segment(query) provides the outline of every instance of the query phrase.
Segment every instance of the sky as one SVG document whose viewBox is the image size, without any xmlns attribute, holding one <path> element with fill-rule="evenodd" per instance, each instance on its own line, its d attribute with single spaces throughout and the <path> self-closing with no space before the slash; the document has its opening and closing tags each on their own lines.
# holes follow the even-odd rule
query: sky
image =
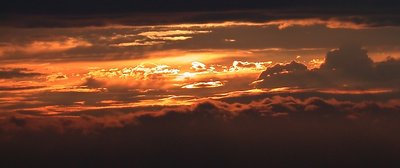
<svg viewBox="0 0 400 168">
<path fill-rule="evenodd" d="M 9 166 L 39 166 L 91 167 L 95 166 L 166 167 L 260 167 L 271 166 L 352 167 L 361 165 L 388 166 L 394 164 L 400 153 L 398 129 L 400 116 L 400 3 L 389 0 L 318 1 L 258 0 L 241 1 L 177 0 L 66 1 L 34 0 L 28 2 L 13 0 L 0 5 L 0 138 L 1 160 Z"/>
</svg>

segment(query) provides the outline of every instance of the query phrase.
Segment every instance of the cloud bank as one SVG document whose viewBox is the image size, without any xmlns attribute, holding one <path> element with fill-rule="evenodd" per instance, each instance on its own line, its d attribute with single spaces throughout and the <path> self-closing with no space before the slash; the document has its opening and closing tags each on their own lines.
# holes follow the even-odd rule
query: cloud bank
<svg viewBox="0 0 400 168">
<path fill-rule="evenodd" d="M 367 56 L 367 51 L 358 46 L 348 45 L 331 51 L 327 53 L 324 63 L 318 68 L 309 70 L 305 65 L 294 61 L 288 64 L 278 64 L 263 71 L 260 75 L 256 83 L 256 87 L 263 88 L 291 87 L 310 88 L 340 88 L 344 89 L 349 88 L 361 88 L 365 89 L 372 88 L 393 88 L 398 89 L 400 82 L 398 75 L 400 72 L 400 60 L 389 57 L 384 61 L 380 62 L 374 62 Z"/>
<path fill-rule="evenodd" d="M 129 165 L 142 166 L 193 166 L 238 166 L 254 165 L 271 166 L 293 165 L 322 166 L 390 165 L 397 158 L 400 147 L 397 142 L 400 138 L 397 133 L 400 106 L 398 98 L 382 102 L 374 101 L 351 102 L 313 97 L 302 99 L 289 96 L 283 96 L 271 96 L 247 103 L 229 102 L 223 100 L 209 100 L 197 103 L 191 106 L 171 107 L 148 109 L 124 109 L 87 111 L 66 116 L 42 117 L 34 112 L 24 112 L 2 117 L 0 131 L 2 155 L 1 159 L 4 164 L 12 166 L 31 165 L 58 165 L 65 162 L 69 166 L 85 165 L 96 166 L 112 165 L 125 166 Z M 21 158 L 25 162 L 17 162 Z"/>
</svg>

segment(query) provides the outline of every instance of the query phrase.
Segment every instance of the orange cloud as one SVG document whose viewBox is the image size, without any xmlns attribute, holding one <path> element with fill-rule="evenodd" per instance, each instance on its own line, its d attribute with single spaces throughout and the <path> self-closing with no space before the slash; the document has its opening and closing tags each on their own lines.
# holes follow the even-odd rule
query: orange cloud
<svg viewBox="0 0 400 168">
<path fill-rule="evenodd" d="M 53 41 L 34 41 L 28 44 L 24 45 L 22 45 L 8 44 L 4 46 L 0 46 L 0 56 L 1 56 L 7 53 L 16 53 L 21 52 L 27 54 L 36 54 L 40 53 L 57 52 L 65 51 L 71 49 L 79 47 L 88 47 L 92 46 L 92 44 L 84 40 L 70 37 L 63 40 Z"/>
<path fill-rule="evenodd" d="M 199 82 L 192 84 L 190 84 L 182 86 L 182 88 L 190 89 L 199 88 L 211 88 L 220 87 L 224 85 L 225 84 L 220 81 L 212 81 L 208 82 Z"/>
<path fill-rule="evenodd" d="M 232 65 L 229 70 L 232 71 L 236 71 L 244 69 L 260 70 L 264 70 L 265 69 L 270 65 L 272 64 L 272 61 L 264 62 L 256 62 L 238 61 L 234 61 L 232 64 Z"/>
<path fill-rule="evenodd" d="M 66 80 L 68 79 L 67 75 L 64 74 L 60 72 L 59 73 L 48 75 L 46 78 L 47 80 L 52 82 L 55 81 L 62 80 Z"/>
<path fill-rule="evenodd" d="M 361 24 L 357 24 L 353 22 L 347 21 L 342 21 L 335 19 L 324 20 L 318 19 L 291 19 L 289 20 L 280 20 L 267 22 L 266 25 L 274 25 L 278 26 L 279 29 L 283 29 L 294 26 L 309 26 L 320 25 L 324 25 L 328 28 L 337 28 L 356 29 L 361 29 L 368 28 L 368 26 L 366 25 Z"/>
<path fill-rule="evenodd" d="M 140 40 L 136 40 L 132 42 L 126 42 L 122 43 L 112 44 L 109 46 L 118 47 L 123 47 L 140 46 L 150 46 L 162 44 L 166 43 L 163 41 L 146 41 Z"/>
<path fill-rule="evenodd" d="M 165 40 L 165 37 L 170 38 L 172 38 L 169 40 L 173 40 L 173 37 L 182 37 L 183 34 L 184 35 L 189 35 L 200 34 L 209 33 L 212 31 L 198 30 L 200 31 L 194 30 L 167 30 L 165 31 L 152 31 L 144 32 L 137 34 L 139 35 L 147 37 L 151 39 L 160 39 Z M 189 38 L 191 38 L 190 36 Z M 183 36 L 184 37 L 186 36 Z"/>
<path fill-rule="evenodd" d="M 113 78 L 130 78 L 144 80 L 158 78 L 162 76 L 166 76 L 171 75 L 178 74 L 180 70 L 172 68 L 171 67 L 167 65 L 147 64 L 140 64 L 139 66 L 133 67 L 121 68 L 123 69 L 117 68 L 95 70 L 88 72 L 87 75 L 89 77 L 102 78 L 100 77 Z"/>
</svg>

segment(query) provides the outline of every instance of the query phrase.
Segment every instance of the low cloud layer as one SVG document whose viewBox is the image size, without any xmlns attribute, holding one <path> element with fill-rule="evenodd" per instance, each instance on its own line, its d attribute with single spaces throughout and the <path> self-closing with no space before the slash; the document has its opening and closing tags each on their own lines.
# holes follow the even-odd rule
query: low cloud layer
<svg viewBox="0 0 400 168">
<path fill-rule="evenodd" d="M 400 60 L 389 57 L 384 61 L 380 62 L 374 62 L 367 56 L 367 51 L 358 46 L 349 45 L 331 51 L 327 53 L 324 63 L 318 68 L 309 70 L 305 65 L 294 61 L 289 64 L 278 64 L 269 68 L 261 73 L 256 83 L 256 87 L 263 88 L 291 87 L 310 88 L 340 88 L 344 89 L 349 88 L 362 88 L 366 89 L 371 88 L 393 88 L 397 89 L 400 84 L 400 79 L 398 75 L 400 72 Z"/>
<path fill-rule="evenodd" d="M 14 166 L 43 164 L 50 165 L 55 165 L 66 162 L 72 166 L 85 164 L 92 165 L 119 165 L 156 166 L 160 165 L 183 166 L 189 166 L 195 163 L 200 166 L 210 166 L 227 165 L 238 166 L 253 165 L 278 166 L 284 164 L 323 166 L 328 163 L 336 166 L 363 165 L 365 159 L 374 158 L 368 161 L 368 165 L 385 165 L 396 158 L 400 146 L 396 145 L 400 138 L 396 132 L 400 127 L 398 123 L 400 106 L 398 98 L 380 102 L 363 101 L 358 103 L 313 97 L 302 99 L 292 97 L 273 96 L 248 103 L 228 102 L 224 100 L 209 100 L 197 103 L 191 106 L 170 107 L 147 109 L 114 109 L 89 111 L 78 113 L 73 118 L 73 113 L 65 115 L 51 117 L 38 115 L 33 111 L 26 111 L 7 116 L 3 116 L 0 123 L 1 147 L 3 152 L 1 159 L 4 164 Z M 25 160 L 17 163 L 16 158 Z M 218 163 L 212 161 L 218 158 Z"/>
</svg>

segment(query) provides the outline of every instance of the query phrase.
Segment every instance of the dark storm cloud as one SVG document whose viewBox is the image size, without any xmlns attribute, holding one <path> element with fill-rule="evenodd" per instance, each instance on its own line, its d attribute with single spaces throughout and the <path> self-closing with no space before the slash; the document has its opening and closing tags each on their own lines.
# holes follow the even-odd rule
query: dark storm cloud
<svg viewBox="0 0 400 168">
<path fill-rule="evenodd" d="M 182 0 L 173 0 L 165 1 L 155 0 L 147 1 L 143 0 L 137 1 L 131 1 L 125 0 L 116 2 L 111 0 L 99 1 L 90 0 L 88 1 L 44 1 L 7 1 L 0 8 L 0 12 L 2 20 L 1 25 L 6 26 L 29 27 L 69 27 L 92 26 L 102 26 L 111 24 L 134 25 L 145 25 L 180 23 L 196 23 L 230 21 L 240 21 L 261 22 L 282 19 L 315 18 L 328 19 L 333 17 L 361 24 L 367 24 L 373 26 L 394 26 L 399 25 L 398 9 L 400 4 L 396 1 L 392 0 L 361 0 L 347 1 L 343 0 L 335 1 L 314 1 L 310 0 L 296 1 L 285 0 L 277 1 L 265 1 L 257 0 L 243 1 L 237 0 L 231 1 L 221 0 L 217 1 L 203 0 L 186 1 Z"/>
<path fill-rule="evenodd" d="M 328 53 L 323 64 L 318 68 L 310 70 L 306 69 L 305 65 L 293 61 L 289 64 L 282 65 L 278 64 L 262 72 L 259 77 L 259 81 L 255 86 L 262 88 L 291 87 L 312 88 L 365 88 L 383 88 L 381 87 L 398 88 L 400 85 L 400 79 L 398 75 L 400 72 L 400 60 L 389 57 L 384 61 L 375 63 L 367 56 L 367 51 L 356 45 L 347 45 L 337 49 L 333 50 Z"/>
<path fill-rule="evenodd" d="M 22 78 L 35 77 L 43 75 L 43 74 L 35 72 L 32 72 L 31 70 L 24 68 L 4 68 L 0 67 L 0 79 L 5 79 Z"/>
<path fill-rule="evenodd" d="M 162 109 L 157 112 L 139 114 L 123 110 L 122 113 L 82 114 L 78 117 L 41 117 L 33 112 L 14 114 L 1 118 L 0 122 L 1 160 L 4 165 L 17 166 L 42 164 L 51 165 L 66 164 L 73 167 L 85 165 L 96 166 L 127 166 L 150 167 L 157 166 L 187 167 L 196 163 L 195 167 L 234 166 L 277 166 L 284 165 L 303 166 L 323 167 L 327 165 L 335 167 L 367 165 L 392 165 L 398 156 L 400 147 L 397 142 L 400 138 L 397 133 L 400 126 L 398 122 L 400 117 L 398 99 L 390 100 L 383 102 L 375 102 L 365 101 L 356 103 L 313 97 L 302 99 L 291 97 L 274 96 L 249 103 L 228 103 L 216 100 L 203 101 L 192 106 L 186 106 Z M 18 162 L 19 159 L 24 159 L 24 162 Z"/>
</svg>

